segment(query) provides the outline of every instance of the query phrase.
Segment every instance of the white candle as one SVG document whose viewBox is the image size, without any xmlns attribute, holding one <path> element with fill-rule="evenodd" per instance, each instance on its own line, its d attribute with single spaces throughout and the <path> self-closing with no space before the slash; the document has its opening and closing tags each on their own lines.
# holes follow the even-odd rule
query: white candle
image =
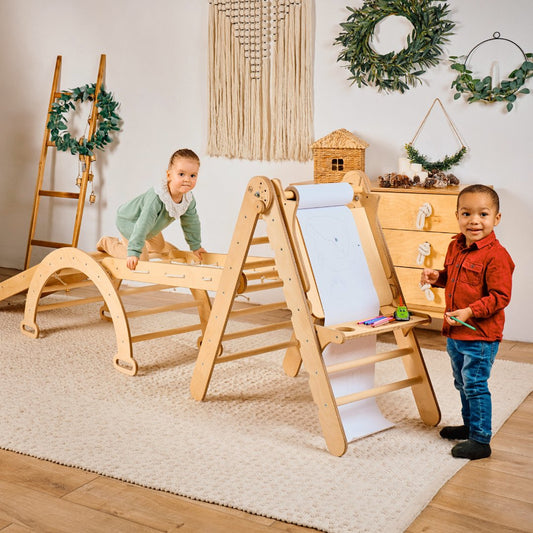
<svg viewBox="0 0 533 533">
<path fill-rule="evenodd" d="M 399 174 L 405 174 L 406 172 L 410 170 L 410 163 L 409 159 L 404 157 L 400 157 L 398 161 L 398 168 Z"/>
<path fill-rule="evenodd" d="M 417 163 L 413 163 L 410 165 L 410 169 L 414 171 L 415 173 L 419 175 L 419 174 L 422 170 L 422 165 Z"/>
<path fill-rule="evenodd" d="M 422 171 L 418 173 L 418 175 L 420 179 L 420 183 L 424 183 L 428 176 L 428 172 L 424 171 Z"/>
</svg>

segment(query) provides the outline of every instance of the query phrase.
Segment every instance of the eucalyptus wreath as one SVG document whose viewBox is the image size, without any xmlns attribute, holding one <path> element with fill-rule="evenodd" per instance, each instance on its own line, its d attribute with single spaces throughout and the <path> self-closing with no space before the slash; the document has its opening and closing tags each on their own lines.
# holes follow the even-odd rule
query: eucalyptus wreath
<svg viewBox="0 0 533 533">
<path fill-rule="evenodd" d="M 472 75 L 472 71 L 467 68 L 466 63 L 462 56 L 449 56 L 452 61 L 451 68 L 458 71 L 458 75 L 450 87 L 455 88 L 454 100 L 458 100 L 463 94 L 467 96 L 467 103 L 473 103 L 479 101 L 483 101 L 488 103 L 501 102 L 507 102 L 506 107 L 507 111 L 510 112 L 516 99 L 518 94 L 530 94 L 529 88 L 522 88 L 528 78 L 533 77 L 533 53 L 526 53 L 524 62 L 497 85 L 493 87 L 493 81 L 491 76 L 486 76 L 482 79 L 476 78 Z"/>
<path fill-rule="evenodd" d="M 442 45 L 447 42 L 455 23 L 448 19 L 449 7 L 445 2 L 433 0 L 365 0 L 360 9 L 346 8 L 351 12 L 346 22 L 341 23 L 342 31 L 334 42 L 344 46 L 336 61 L 348 62 L 347 67 L 352 75 L 349 79 L 359 87 L 368 85 L 377 87 L 378 91 L 398 91 L 402 93 L 421 82 L 420 77 L 429 68 L 438 64 L 442 51 Z M 407 38 L 407 47 L 397 53 L 393 52 L 382 55 L 375 52 L 369 44 L 376 26 L 381 20 L 392 15 L 403 16 L 412 23 L 414 30 Z"/>
<path fill-rule="evenodd" d="M 446 155 L 442 161 L 430 161 L 410 144 L 406 144 L 405 147 L 408 157 L 411 162 L 421 164 L 424 169 L 429 170 L 445 171 L 449 169 L 460 161 L 466 153 L 467 149 L 464 145 L 454 155 L 450 156 Z"/>
<path fill-rule="evenodd" d="M 69 151 L 73 154 L 87 155 L 92 156 L 94 149 L 102 149 L 111 142 L 110 132 L 120 130 L 120 118 L 116 111 L 119 104 L 114 99 L 112 95 L 101 88 L 98 94 L 96 105 L 98 114 L 97 127 L 90 140 L 83 137 L 79 140 L 73 137 L 68 131 L 67 114 L 76 108 L 75 102 L 93 101 L 97 84 L 87 84 L 68 91 L 61 92 L 60 96 L 52 104 L 47 125 L 50 132 L 50 138 L 59 151 Z"/>
</svg>

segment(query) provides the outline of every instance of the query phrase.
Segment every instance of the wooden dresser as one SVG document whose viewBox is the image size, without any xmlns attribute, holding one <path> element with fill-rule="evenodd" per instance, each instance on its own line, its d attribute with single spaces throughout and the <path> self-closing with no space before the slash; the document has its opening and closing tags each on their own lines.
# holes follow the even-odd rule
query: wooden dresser
<svg viewBox="0 0 533 533">
<path fill-rule="evenodd" d="M 381 188 L 376 185 L 371 188 L 372 192 L 379 193 L 378 215 L 408 309 L 426 313 L 435 318 L 442 318 L 445 306 L 443 289 L 433 288 L 423 291 L 419 285 L 422 268 L 442 269 L 447 248 L 452 236 L 459 232 L 458 224 L 455 216 L 457 196 L 462 187 L 458 186 L 441 189 L 427 189 L 417 188 L 405 189 Z M 429 251 L 429 255 L 419 255 L 420 244 L 424 252 Z M 427 296 L 435 298 L 430 300 Z"/>
</svg>

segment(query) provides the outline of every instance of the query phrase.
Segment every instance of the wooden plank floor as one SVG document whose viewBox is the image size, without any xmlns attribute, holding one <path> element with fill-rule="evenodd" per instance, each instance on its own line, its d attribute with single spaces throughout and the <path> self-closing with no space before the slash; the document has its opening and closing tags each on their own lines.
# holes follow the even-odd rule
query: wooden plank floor
<svg viewBox="0 0 533 533">
<path fill-rule="evenodd" d="M 34 531 L 67 532 L 152 532 L 169 531 L 223 533 L 282 531 L 287 532 L 309 532 L 315 530 L 294 525 L 121 482 L 113 479 L 0 449 L 0 532 L 19 533 Z M 492 443 L 493 453 L 490 458 L 468 463 L 444 486 L 406 532 L 456 533 L 477 531 L 489 533 L 533 532 L 533 393 L 523 403 L 494 437 Z M 533 344 L 503 341 L 498 358 L 532 363 Z M 422 348 L 444 350 L 444 340 L 437 331 L 419 330 L 418 337 Z M 0 281 L 17 272 L 0 268 Z M 168 299 L 168 293 L 151 298 Z M 390 341 L 386 335 L 379 340 Z"/>
</svg>

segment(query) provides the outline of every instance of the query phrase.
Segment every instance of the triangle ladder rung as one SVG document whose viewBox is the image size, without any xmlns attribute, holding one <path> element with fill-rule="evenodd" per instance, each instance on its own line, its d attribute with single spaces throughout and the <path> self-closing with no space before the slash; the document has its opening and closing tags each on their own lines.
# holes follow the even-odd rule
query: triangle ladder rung
<svg viewBox="0 0 533 533">
<path fill-rule="evenodd" d="M 422 382 L 423 380 L 421 376 L 413 377 L 380 386 L 370 389 L 354 393 L 339 397 L 336 397 L 336 402 L 338 406 L 344 405 L 365 399 L 378 396 L 386 393 L 402 389 L 403 388 L 411 387 Z"/>
<path fill-rule="evenodd" d="M 326 366 L 326 371 L 330 374 L 347 370 L 351 370 L 363 366 L 393 359 L 400 357 L 411 355 L 413 352 L 413 348 L 401 348 L 379 353 L 369 356 Z"/>
</svg>

